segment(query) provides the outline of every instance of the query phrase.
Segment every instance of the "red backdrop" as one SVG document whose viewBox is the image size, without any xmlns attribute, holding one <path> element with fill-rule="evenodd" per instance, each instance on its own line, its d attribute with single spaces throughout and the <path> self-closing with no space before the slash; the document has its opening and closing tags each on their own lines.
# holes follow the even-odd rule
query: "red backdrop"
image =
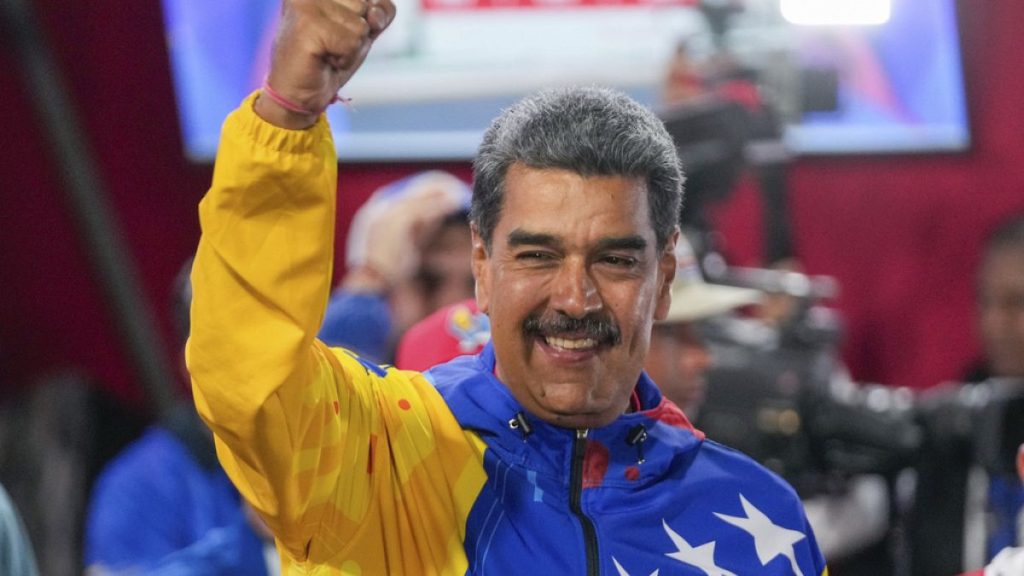
<svg viewBox="0 0 1024 576">
<path fill-rule="evenodd" d="M 1024 76 L 1011 69 L 1018 53 L 1019 22 L 1024 21 L 1024 4 L 1015 0 L 972 1 L 963 13 L 964 49 L 975 146 L 966 154 L 797 160 L 792 173 L 792 207 L 797 249 L 809 273 L 835 275 L 843 289 L 835 305 L 845 316 L 848 327 L 843 353 L 856 379 L 925 387 L 954 376 L 976 351 L 972 314 L 972 276 L 983 231 L 1001 216 L 1024 209 L 1024 118 L 1017 113 L 1024 90 Z M 172 279 L 195 245 L 198 231 L 195 207 L 211 177 L 211 166 L 190 164 L 183 156 L 158 1 L 105 3 L 39 0 L 34 3 L 54 50 L 91 148 L 131 255 L 139 269 L 145 297 L 158 317 L 160 335 L 171 355 L 173 336 L 166 313 Z M 55 162 L 38 125 L 8 40 L 0 38 L 0 109 L 4 110 L 0 164 L 0 387 L 30 386 L 40 375 L 66 368 L 82 371 L 129 403 L 142 403 L 142 394 L 79 242 Z M 755 194 L 743 189 L 718 210 L 716 219 L 728 240 L 728 251 L 738 264 L 756 263 L 760 241 L 760 209 Z M 379 185 L 427 166 L 412 164 L 366 164 L 342 166 L 339 230 L 345 230 L 353 209 Z M 468 163 L 439 166 L 469 179 Z"/>
</svg>

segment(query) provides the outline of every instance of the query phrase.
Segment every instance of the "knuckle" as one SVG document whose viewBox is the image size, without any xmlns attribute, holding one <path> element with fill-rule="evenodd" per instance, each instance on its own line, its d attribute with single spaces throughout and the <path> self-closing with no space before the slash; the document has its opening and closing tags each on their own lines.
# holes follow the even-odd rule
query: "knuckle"
<svg viewBox="0 0 1024 576">
<path fill-rule="evenodd" d="M 362 44 L 362 39 L 369 34 L 371 29 L 369 24 L 365 18 L 360 18 L 356 23 L 355 31 L 357 35 L 356 42 L 357 47 Z"/>
</svg>

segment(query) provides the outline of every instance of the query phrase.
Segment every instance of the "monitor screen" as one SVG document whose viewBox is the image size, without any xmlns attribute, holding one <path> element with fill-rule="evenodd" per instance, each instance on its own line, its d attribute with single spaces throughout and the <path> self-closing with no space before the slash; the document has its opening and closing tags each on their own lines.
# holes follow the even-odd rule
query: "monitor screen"
<svg viewBox="0 0 1024 576">
<path fill-rule="evenodd" d="M 796 26 L 782 20 L 777 0 L 732 2 L 742 8 L 715 21 L 705 6 L 723 3 L 692 0 L 398 0 L 398 18 L 376 43 L 365 65 L 341 93 L 352 101 L 328 110 L 340 160 L 459 160 L 471 158 L 489 121 L 503 108 L 538 88 L 571 84 L 603 85 L 618 88 L 657 110 L 665 107 L 665 84 L 681 46 L 701 71 L 725 53 L 754 73 L 765 100 L 779 111 L 780 135 L 795 154 L 829 154 L 963 150 L 970 144 L 954 0 L 892 0 L 890 19 L 885 24 L 868 26 Z M 174 85 L 186 152 L 192 160 L 209 161 L 215 155 L 222 120 L 250 92 L 259 88 L 266 74 L 272 40 L 280 10 L 280 0 L 163 0 Z"/>
</svg>

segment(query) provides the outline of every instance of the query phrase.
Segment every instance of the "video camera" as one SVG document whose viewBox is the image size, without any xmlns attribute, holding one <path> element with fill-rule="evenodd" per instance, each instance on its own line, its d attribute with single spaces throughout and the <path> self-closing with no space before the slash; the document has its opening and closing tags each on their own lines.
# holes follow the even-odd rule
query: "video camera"
<svg viewBox="0 0 1024 576">
<path fill-rule="evenodd" d="M 1024 380 L 992 379 L 973 384 L 949 384 L 918 393 L 905 388 L 853 381 L 844 371 L 836 353 L 842 330 L 838 316 L 817 302 L 835 294 L 835 284 L 830 278 L 759 269 L 733 269 L 724 282 L 785 294 L 799 302 L 792 318 L 775 328 L 755 319 L 728 317 L 707 321 L 702 329 L 716 362 L 708 374 L 708 391 L 696 423 L 711 438 L 741 450 L 783 476 L 805 497 L 824 491 L 837 480 L 859 474 L 877 474 L 889 477 L 927 457 L 928 446 L 961 444 L 988 473 L 1014 475 L 1016 450 L 1024 440 Z"/>
</svg>

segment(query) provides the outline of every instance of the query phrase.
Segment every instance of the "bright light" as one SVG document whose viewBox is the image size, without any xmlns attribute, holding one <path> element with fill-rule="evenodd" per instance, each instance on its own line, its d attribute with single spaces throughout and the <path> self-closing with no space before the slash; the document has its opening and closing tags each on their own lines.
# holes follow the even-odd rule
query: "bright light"
<svg viewBox="0 0 1024 576">
<path fill-rule="evenodd" d="M 890 16 L 890 0 L 781 0 L 781 11 L 784 18 L 792 23 L 802 25 L 875 25 L 882 24 L 888 21 Z"/>
</svg>

